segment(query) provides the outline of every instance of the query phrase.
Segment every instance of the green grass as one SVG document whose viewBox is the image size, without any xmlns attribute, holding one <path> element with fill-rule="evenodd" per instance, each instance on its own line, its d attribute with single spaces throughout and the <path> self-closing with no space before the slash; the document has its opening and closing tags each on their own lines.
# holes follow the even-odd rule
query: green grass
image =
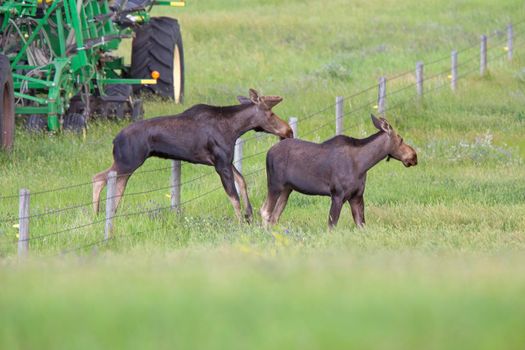
<svg viewBox="0 0 525 350">
<path fill-rule="evenodd" d="M 211 251 L 183 250 L 148 259 L 148 263 L 137 269 L 137 261 L 144 261 L 144 251 L 130 252 L 124 257 L 91 258 L 68 267 L 60 263 L 37 262 L 38 272 L 31 267 L 13 268 L 27 279 L 21 280 L 13 274 L 1 276 L 7 287 L 2 288 L 1 337 L 5 348 L 91 349 L 96 348 L 223 348 L 227 349 L 264 348 L 368 348 L 391 349 L 421 348 L 436 349 L 461 349 L 521 348 L 525 339 L 522 331 L 524 307 L 522 299 L 524 288 L 516 283 L 516 278 L 524 274 L 522 257 L 506 256 L 480 258 L 468 254 L 438 255 L 443 261 L 437 267 L 435 258 L 411 253 L 358 253 L 350 255 L 346 250 L 329 253 L 313 252 L 305 256 L 286 251 L 287 256 L 256 256 L 224 247 Z M 331 243 L 344 244 L 346 238 L 340 237 Z M 21 296 L 12 287 L 12 283 L 25 292 Z"/>
<path fill-rule="evenodd" d="M 391 77 L 414 68 L 417 59 L 428 63 L 449 55 L 451 50 L 474 46 L 459 53 L 460 73 L 472 72 L 460 80 L 456 95 L 449 91 L 446 74 L 426 82 L 424 101 L 415 101 L 412 73 L 388 82 L 387 92 L 409 88 L 388 98 L 388 118 L 396 130 L 418 151 L 420 165 L 406 170 L 398 161 L 382 162 L 369 172 L 365 200 L 366 230 L 356 230 L 348 208 L 344 208 L 338 228 L 329 234 L 326 227 L 330 199 L 293 194 L 280 222 L 270 233 L 260 227 L 258 216 L 254 225 L 238 224 L 213 168 L 183 164 L 183 182 L 209 175 L 182 186 L 183 211 L 180 217 L 163 208 L 169 205 L 168 189 L 127 196 L 118 213 L 148 212 L 115 219 L 115 237 L 105 245 L 89 245 L 103 238 L 103 223 L 59 234 L 51 233 L 103 219 L 93 215 L 89 206 L 31 219 L 31 236 L 51 235 L 31 241 L 31 256 L 24 265 L 16 261 L 18 198 L 0 198 L 0 349 L 184 348 L 251 348 L 522 349 L 525 343 L 525 276 L 525 139 L 525 76 L 525 23 L 516 26 L 515 59 L 509 63 L 504 56 L 505 26 L 509 21 L 519 23 L 524 7 L 519 1 L 330 1 L 192 1 L 181 10 L 167 9 L 182 22 L 187 78 L 186 105 L 180 106 L 158 101 L 146 101 L 146 117 L 177 113 L 195 103 L 232 104 L 251 87 L 285 98 L 274 111 L 283 118 L 299 117 L 299 136 L 318 142 L 334 135 L 334 107 L 310 116 L 335 102 L 335 95 L 349 96 L 376 83 L 380 75 Z M 18 127 L 14 152 L 0 155 L 0 195 L 16 195 L 21 187 L 31 189 L 31 214 L 91 202 L 90 185 L 37 195 L 42 190 L 90 182 L 92 175 L 111 165 L 111 140 L 127 122 L 92 122 L 87 135 L 32 135 Z M 264 153 L 277 139 L 263 135 L 246 143 L 244 153 L 249 158 L 243 165 L 252 203 L 257 211 L 265 197 Z M 170 169 L 134 174 L 126 190 L 128 194 L 169 186 Z M 345 115 L 345 133 L 359 138 L 374 132 L 369 117 L 372 107 Z M 489 34 L 489 74 L 481 79 L 477 70 L 479 34 Z M 375 89 L 344 101 L 346 113 L 378 97 Z M 449 58 L 425 67 L 426 77 L 448 70 Z M 150 158 L 139 171 L 168 167 L 170 162 Z M 165 7 L 155 13 L 166 14 Z"/>
</svg>

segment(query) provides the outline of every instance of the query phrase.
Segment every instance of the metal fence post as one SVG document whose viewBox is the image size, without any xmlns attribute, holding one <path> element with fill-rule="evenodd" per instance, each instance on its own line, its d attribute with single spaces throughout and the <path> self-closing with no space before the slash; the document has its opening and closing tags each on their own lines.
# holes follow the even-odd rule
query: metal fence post
<svg viewBox="0 0 525 350">
<path fill-rule="evenodd" d="M 455 92 L 457 88 L 457 59 L 458 55 L 456 50 L 453 50 L 451 54 L 451 89 Z"/>
<path fill-rule="evenodd" d="M 171 188 L 171 209 L 180 212 L 181 190 L 181 160 L 172 160 L 171 177 L 171 183 L 172 181 Z"/>
<path fill-rule="evenodd" d="M 106 204 L 106 217 L 104 235 L 104 239 L 107 241 L 111 235 L 113 230 L 113 218 L 115 211 L 115 205 L 116 185 L 117 173 L 114 171 L 110 171 L 108 175 L 107 183 Z"/>
<path fill-rule="evenodd" d="M 236 140 L 234 152 L 234 160 L 233 164 L 240 173 L 242 173 L 242 167 L 243 149 L 243 145 L 244 141 L 240 138 Z"/>
<path fill-rule="evenodd" d="M 485 75 L 487 70 L 487 38 L 486 34 L 481 36 L 480 55 L 480 75 Z"/>
<path fill-rule="evenodd" d="M 416 63 L 416 85 L 417 95 L 419 96 L 423 96 L 423 92 L 424 72 L 424 66 L 423 62 L 420 61 Z"/>
<path fill-rule="evenodd" d="M 513 26 L 512 24 L 508 24 L 507 29 L 507 56 L 509 61 L 512 60 L 513 56 Z"/>
<path fill-rule="evenodd" d="M 29 247 L 29 238 L 30 240 L 29 231 L 30 202 L 30 193 L 28 189 L 21 189 L 19 199 L 19 229 L 18 252 L 18 257 L 24 257 L 28 255 Z"/>
<path fill-rule="evenodd" d="M 244 141 L 240 138 L 236 140 L 234 151 L 234 160 L 233 164 L 238 171 L 242 174 L 242 168 L 243 148 Z M 240 195 L 240 190 L 237 184 L 237 182 L 235 182 L 235 186 L 238 194 Z"/>
<path fill-rule="evenodd" d="M 383 115 L 384 115 L 386 108 L 386 77 L 383 76 L 379 78 L 378 101 L 378 114 Z"/>
<path fill-rule="evenodd" d="M 343 111 L 344 105 L 344 98 L 341 96 L 337 96 L 336 99 L 336 130 L 335 135 L 340 135 L 344 133 L 343 125 L 344 109 Z"/>
<path fill-rule="evenodd" d="M 289 124 L 293 132 L 293 136 L 294 138 L 298 138 L 297 127 L 298 119 L 295 117 L 290 117 L 289 120 Z"/>
</svg>

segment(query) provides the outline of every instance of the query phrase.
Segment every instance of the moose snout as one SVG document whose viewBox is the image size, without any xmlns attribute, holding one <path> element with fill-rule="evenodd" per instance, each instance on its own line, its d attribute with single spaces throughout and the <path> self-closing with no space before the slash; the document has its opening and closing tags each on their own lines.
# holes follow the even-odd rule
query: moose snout
<svg viewBox="0 0 525 350">
<path fill-rule="evenodd" d="M 283 134 L 282 132 L 280 136 L 280 140 L 282 140 L 288 138 L 292 138 L 294 137 L 293 133 L 293 129 L 292 131 L 291 127 L 288 127 Z"/>
<path fill-rule="evenodd" d="M 417 154 L 415 153 L 414 152 L 413 156 L 404 160 L 403 163 L 405 166 L 406 167 L 414 166 L 417 165 Z"/>
</svg>

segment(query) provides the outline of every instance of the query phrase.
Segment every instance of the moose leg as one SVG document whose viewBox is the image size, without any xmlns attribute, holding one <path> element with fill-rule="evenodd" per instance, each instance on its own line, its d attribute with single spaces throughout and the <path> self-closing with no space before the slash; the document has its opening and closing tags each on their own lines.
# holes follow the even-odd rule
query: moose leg
<svg viewBox="0 0 525 350">
<path fill-rule="evenodd" d="M 266 228 L 269 226 L 271 217 L 278 199 L 279 197 L 280 192 L 276 191 L 273 191 L 269 189 L 267 197 L 262 207 L 261 208 L 260 213 L 263 220 L 263 223 Z"/>
<path fill-rule="evenodd" d="M 275 205 L 273 212 L 270 218 L 270 222 L 272 225 L 277 223 L 287 203 L 290 194 L 292 190 L 289 188 L 285 188 L 280 194 Z"/>
<path fill-rule="evenodd" d="M 216 171 L 219 175 L 221 179 L 222 184 L 234 208 L 236 215 L 240 223 L 242 219 L 241 212 L 241 208 L 240 204 L 239 197 L 235 188 L 234 177 L 231 164 L 223 166 L 215 166 Z"/>
<path fill-rule="evenodd" d="M 232 165 L 233 176 L 234 174 L 234 179 L 237 184 L 241 194 L 243 202 L 245 206 L 245 219 L 249 222 L 253 221 L 252 220 L 253 214 L 253 210 L 248 196 L 246 183 L 241 173 L 233 166 Z"/>
<path fill-rule="evenodd" d="M 106 186 L 107 182 L 107 177 L 110 171 L 114 170 L 114 163 L 110 168 L 106 170 L 96 174 L 92 179 L 93 185 L 93 209 L 95 214 L 98 214 L 99 210 L 100 200 L 100 195 L 104 187 Z"/>
<path fill-rule="evenodd" d="M 114 163 L 110 168 L 106 170 L 95 175 L 92 180 L 93 182 L 93 207 L 95 214 L 98 214 L 100 205 L 100 195 L 103 189 L 107 184 L 107 180 L 109 172 L 117 169 Z M 116 192 L 114 200 L 115 210 L 116 210 L 118 206 L 123 194 L 131 173 L 117 175 L 116 186 Z"/>
<path fill-rule="evenodd" d="M 363 196 L 355 196 L 348 201 L 350 205 L 353 218 L 356 225 L 361 228 L 364 228 L 365 224 L 364 209 L 364 201 Z"/>
<path fill-rule="evenodd" d="M 342 207 L 343 203 L 343 202 L 342 198 L 336 195 L 332 195 L 331 199 L 332 199 L 328 222 L 329 229 L 332 229 L 337 225 Z"/>
<path fill-rule="evenodd" d="M 121 200 L 128 181 L 130 176 L 132 176 L 129 174 L 122 174 L 124 175 L 119 175 L 117 176 L 116 187 L 116 191 L 114 201 L 114 207 L 115 211 L 116 211 Z"/>
</svg>

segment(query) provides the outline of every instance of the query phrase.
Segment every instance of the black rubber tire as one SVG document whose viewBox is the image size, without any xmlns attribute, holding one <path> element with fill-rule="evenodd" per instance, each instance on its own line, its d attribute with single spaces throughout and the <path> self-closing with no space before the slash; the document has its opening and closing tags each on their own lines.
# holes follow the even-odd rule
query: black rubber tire
<svg viewBox="0 0 525 350">
<path fill-rule="evenodd" d="M 151 3 L 153 1 L 149 0 L 128 0 L 123 10 L 126 10 L 138 8 L 144 8 L 148 7 Z M 115 9 L 119 9 L 122 2 L 122 0 L 116 0 L 112 6 Z"/>
<path fill-rule="evenodd" d="M 135 98 L 133 102 L 131 117 L 131 120 L 134 121 L 142 120 L 144 117 L 144 112 L 143 103 L 141 99 L 139 99 Z"/>
<path fill-rule="evenodd" d="M 0 55 L 0 149 L 5 150 L 10 150 L 12 147 L 14 142 L 15 128 L 15 111 L 14 88 L 11 69 L 9 60 L 5 55 Z"/>
<path fill-rule="evenodd" d="M 82 113 L 85 108 L 85 105 L 83 101 L 77 96 L 75 96 L 68 102 L 70 103 L 69 107 L 67 111 L 68 114 L 75 113 L 83 114 Z"/>
<path fill-rule="evenodd" d="M 71 114 L 66 114 L 63 119 L 63 123 L 62 128 L 66 131 L 70 131 L 78 133 L 82 133 L 83 131 L 87 129 L 87 121 L 84 115 L 77 113 L 69 113 Z"/>
<path fill-rule="evenodd" d="M 45 116 L 37 115 L 30 115 L 30 116 L 26 118 L 25 127 L 28 131 L 33 132 L 39 132 L 46 131 L 47 129 L 47 119 Z"/>
<path fill-rule="evenodd" d="M 139 27 L 133 40 L 132 47 L 130 78 L 136 78 L 151 79 L 151 73 L 157 70 L 160 74 L 156 84 L 137 86 L 134 88 L 135 92 L 149 91 L 164 97 L 174 99 L 176 103 L 182 103 L 184 98 L 184 55 L 180 27 L 177 20 L 169 17 L 152 17 L 148 23 Z"/>
<path fill-rule="evenodd" d="M 118 119 L 124 119 L 128 115 L 132 115 L 131 102 L 108 102 L 106 107 L 107 117 L 115 117 Z M 118 96 L 125 97 L 129 101 L 131 100 L 132 92 L 132 86 L 125 84 L 113 84 L 105 87 L 105 91 L 106 95 L 111 96 Z"/>
<path fill-rule="evenodd" d="M 132 93 L 132 89 L 131 85 L 125 84 L 113 84 L 105 86 L 104 93 L 105 91 L 106 95 L 113 96 L 123 96 L 130 97 Z"/>
</svg>

